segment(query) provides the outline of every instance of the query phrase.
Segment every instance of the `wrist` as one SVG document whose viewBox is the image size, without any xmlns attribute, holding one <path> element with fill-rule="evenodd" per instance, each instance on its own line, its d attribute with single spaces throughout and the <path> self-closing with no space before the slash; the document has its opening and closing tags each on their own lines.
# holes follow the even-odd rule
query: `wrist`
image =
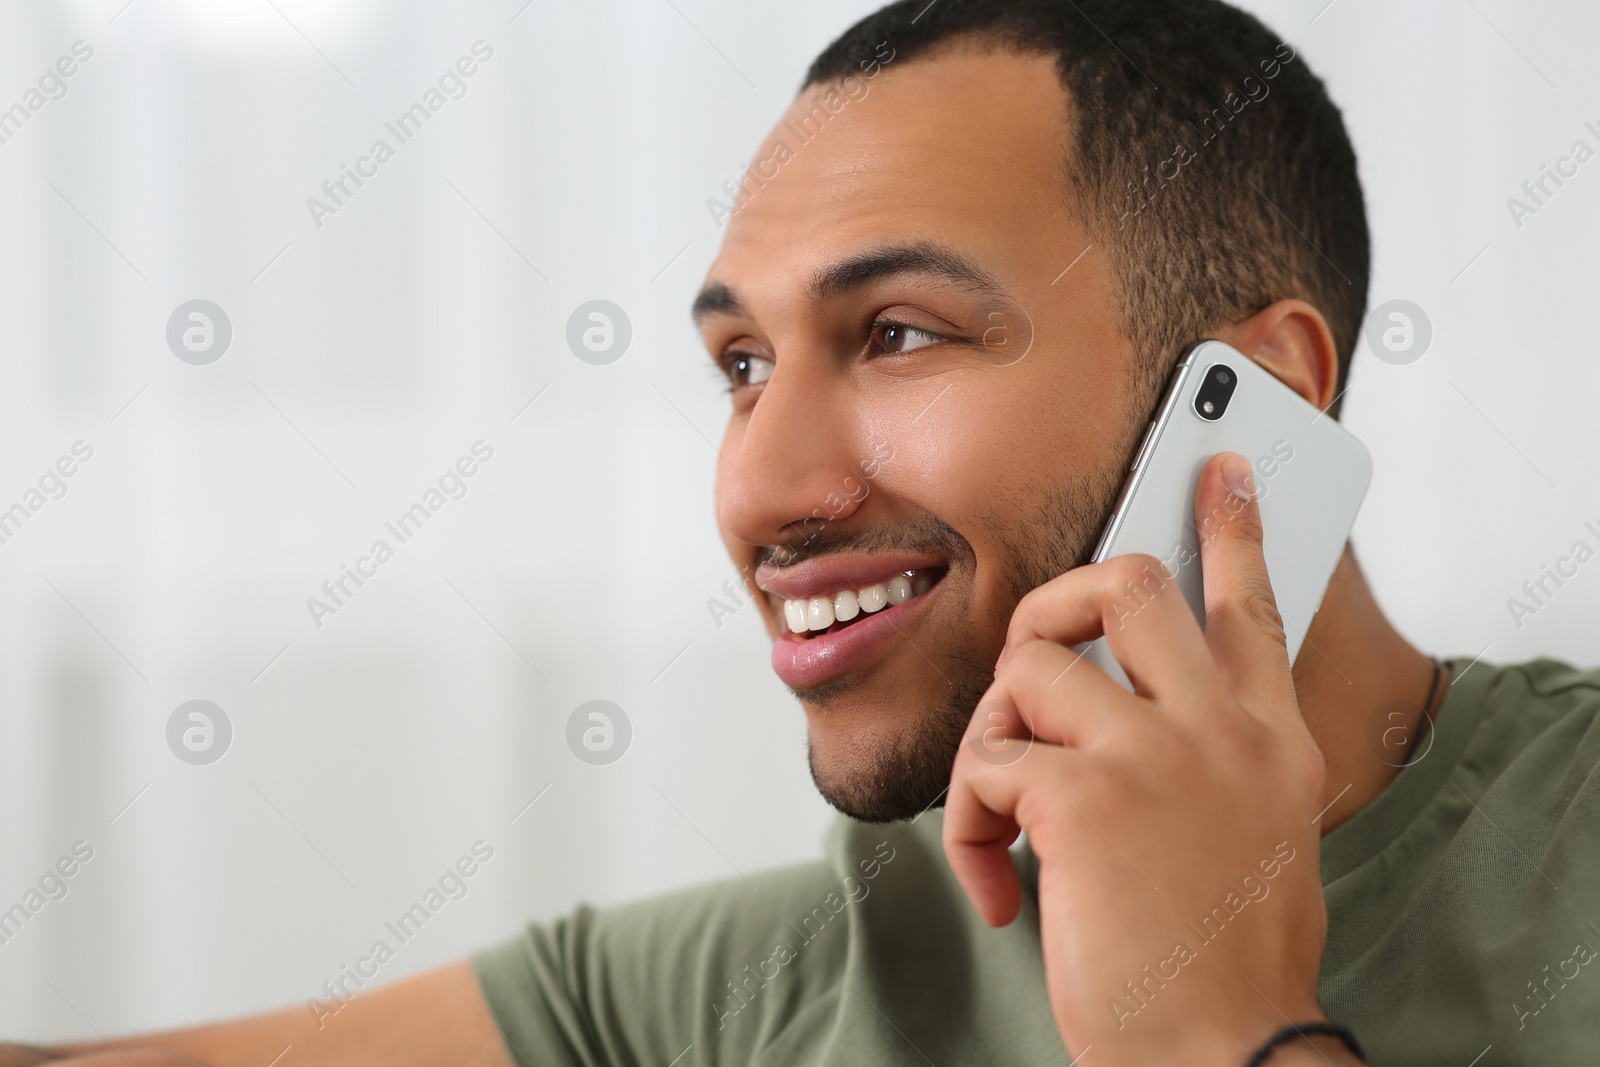
<svg viewBox="0 0 1600 1067">
<path fill-rule="evenodd" d="M 1171 1033 L 1162 1045 L 1164 1052 L 1179 1062 L 1216 1067 L 1251 1067 L 1253 1060 L 1275 1039 L 1280 1041 L 1259 1067 L 1297 1067 L 1301 1060 L 1287 1057 L 1292 1048 L 1298 1058 L 1302 1051 L 1309 1052 L 1316 1064 L 1326 1065 L 1319 1055 L 1322 1044 L 1313 1044 L 1307 1039 L 1316 1035 L 1280 1037 L 1287 1025 L 1283 1015 L 1263 1002 L 1261 1013 L 1246 1017 L 1241 1013 L 1224 1020 L 1192 1019 L 1182 1025 L 1181 1033 Z M 1328 1024 L 1329 1020 L 1317 1007 L 1289 1015 L 1300 1028 Z M 1346 1067 L 1343 1060 L 1334 1059 L 1338 1067 Z M 1324 1038 L 1338 1046 L 1337 1038 Z"/>
<path fill-rule="evenodd" d="M 1364 1067 L 1365 1061 L 1357 1058 L 1340 1039 L 1326 1035 L 1311 1035 L 1295 1040 L 1276 1049 L 1262 1067 L 1329 1067 Z"/>
<path fill-rule="evenodd" d="M 1318 1013 L 1281 1028 L 1257 1047 L 1243 1067 L 1317 1067 L 1324 1064 L 1333 1067 L 1361 1067 L 1366 1064 L 1363 1051 L 1352 1033 Z"/>
</svg>

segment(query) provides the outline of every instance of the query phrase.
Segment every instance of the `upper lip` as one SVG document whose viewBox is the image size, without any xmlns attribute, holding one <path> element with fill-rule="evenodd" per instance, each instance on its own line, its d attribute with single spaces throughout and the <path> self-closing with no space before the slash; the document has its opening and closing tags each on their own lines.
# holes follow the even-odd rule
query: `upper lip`
<svg viewBox="0 0 1600 1067">
<path fill-rule="evenodd" d="M 944 565 L 942 560 L 911 554 L 884 553 L 827 556 L 780 568 L 765 564 L 756 569 L 756 583 L 762 590 L 784 599 L 795 599 L 832 594 L 846 588 L 857 589 L 881 582 L 908 571 Z"/>
</svg>

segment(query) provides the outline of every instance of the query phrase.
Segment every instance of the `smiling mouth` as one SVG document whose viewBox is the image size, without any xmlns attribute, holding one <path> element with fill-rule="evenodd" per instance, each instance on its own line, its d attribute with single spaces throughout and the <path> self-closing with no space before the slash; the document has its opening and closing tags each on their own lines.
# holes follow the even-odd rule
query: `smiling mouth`
<svg viewBox="0 0 1600 1067">
<path fill-rule="evenodd" d="M 783 618 L 788 631 L 796 639 L 804 641 L 847 628 L 887 608 L 894 607 L 924 595 L 943 578 L 947 568 L 933 567 L 902 571 L 880 581 L 861 586 L 849 586 L 827 594 L 783 600 Z"/>
</svg>

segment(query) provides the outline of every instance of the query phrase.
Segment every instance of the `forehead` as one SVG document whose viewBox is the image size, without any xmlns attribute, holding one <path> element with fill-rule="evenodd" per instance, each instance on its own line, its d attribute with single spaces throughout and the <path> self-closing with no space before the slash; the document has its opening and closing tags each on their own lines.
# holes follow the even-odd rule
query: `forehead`
<svg viewBox="0 0 1600 1067">
<path fill-rule="evenodd" d="M 1041 273 L 1046 284 L 1061 270 L 1063 249 L 1077 254 L 1083 229 L 1069 216 L 1064 175 L 1069 102 L 1049 57 L 964 46 L 896 66 L 892 60 L 870 79 L 858 73 L 843 86 L 812 86 L 794 102 L 752 158 L 741 204 L 730 218 L 723 247 L 708 277 L 736 288 L 753 307 L 761 296 L 795 292 L 818 268 L 842 255 L 886 244 L 930 240 L 959 248 L 999 273 L 1025 283 Z"/>
</svg>

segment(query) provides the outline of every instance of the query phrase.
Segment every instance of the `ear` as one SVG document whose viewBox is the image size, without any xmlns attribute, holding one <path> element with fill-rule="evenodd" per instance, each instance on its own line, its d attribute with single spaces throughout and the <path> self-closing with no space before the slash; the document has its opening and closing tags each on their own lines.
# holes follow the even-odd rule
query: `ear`
<svg viewBox="0 0 1600 1067">
<path fill-rule="evenodd" d="M 1218 331 L 1215 335 L 1257 362 L 1319 410 L 1327 410 L 1336 398 L 1339 364 L 1337 350 L 1325 319 L 1313 306 L 1297 298 L 1277 301 L 1251 316 Z"/>
</svg>

